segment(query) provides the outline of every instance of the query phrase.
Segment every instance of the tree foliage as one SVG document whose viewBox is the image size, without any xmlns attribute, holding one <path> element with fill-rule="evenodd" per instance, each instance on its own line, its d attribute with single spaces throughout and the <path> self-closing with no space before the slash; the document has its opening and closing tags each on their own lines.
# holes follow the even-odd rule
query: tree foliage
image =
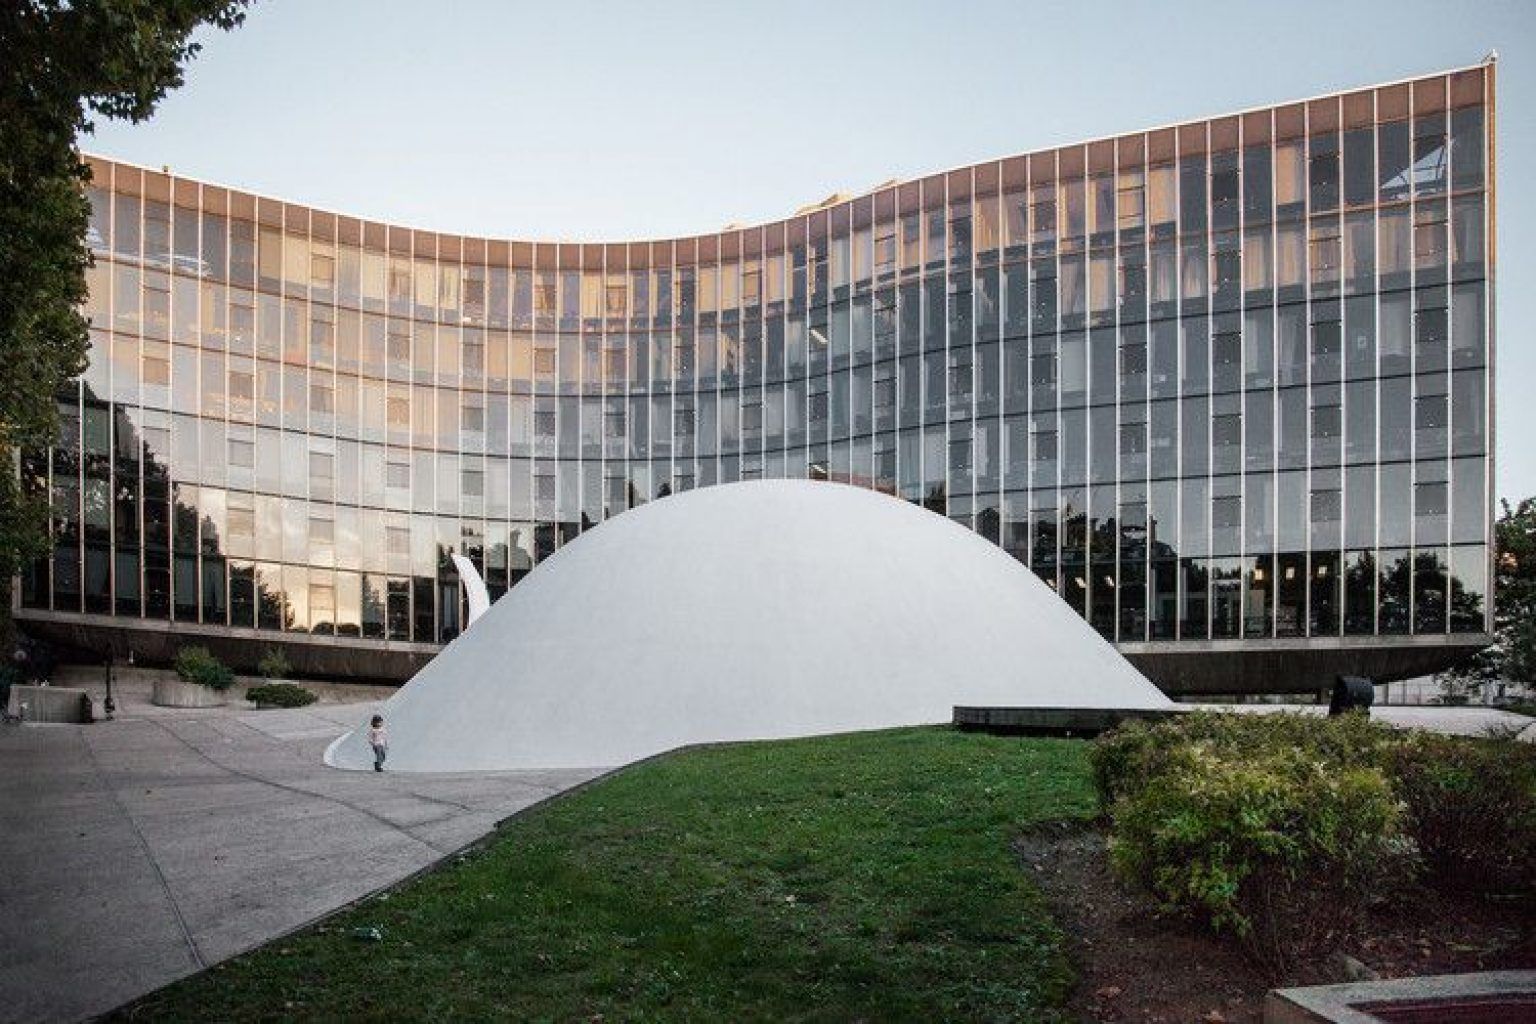
<svg viewBox="0 0 1536 1024">
<path fill-rule="evenodd" d="M 19 449 L 50 444 L 57 426 L 56 395 L 62 385 L 85 368 L 88 326 L 79 308 L 86 295 L 85 273 L 91 258 L 84 241 L 89 211 L 82 187 L 90 174 L 75 148 L 78 135 L 91 132 L 95 115 L 138 122 L 150 117 L 160 99 L 183 82 L 183 67 L 200 49 L 190 35 L 204 23 L 227 30 L 241 23 L 248 0 L 8 0 L 0 5 L 0 259 L 0 523 L 0 622 L 9 617 L 9 581 L 26 560 L 48 549 L 46 495 L 26 495 L 19 486 L 13 466 Z"/>
<path fill-rule="evenodd" d="M 1501 501 L 1501 513 L 1495 525 L 1494 587 L 1494 643 L 1440 676 L 1440 680 L 1448 695 L 1455 696 L 1471 686 L 1487 682 L 1500 681 L 1536 684 L 1536 497 L 1529 497 L 1512 507 L 1507 500 Z"/>
</svg>

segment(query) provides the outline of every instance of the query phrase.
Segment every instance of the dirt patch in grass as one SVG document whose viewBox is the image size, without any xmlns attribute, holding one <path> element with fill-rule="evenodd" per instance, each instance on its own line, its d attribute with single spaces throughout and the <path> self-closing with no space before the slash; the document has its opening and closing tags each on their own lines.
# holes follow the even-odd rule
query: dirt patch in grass
<svg viewBox="0 0 1536 1024">
<path fill-rule="evenodd" d="M 1107 1022 L 1260 1022 L 1264 992 L 1274 986 L 1248 963 L 1232 941 L 1214 936 L 1178 916 L 1160 912 L 1154 899 L 1121 883 L 1109 867 L 1104 829 L 1089 822 L 1056 822 L 1037 826 L 1018 838 L 1014 846 L 1026 873 L 1042 888 L 1067 940 L 1080 977 L 1068 1009 L 1077 1019 Z M 1309 965 L 1281 984 L 1323 984 L 1353 980 L 1348 959 L 1384 978 L 1491 970 L 1536 968 L 1536 908 L 1530 900 L 1475 898 L 1417 888 L 1369 912 L 1359 937 L 1326 962 Z"/>
</svg>

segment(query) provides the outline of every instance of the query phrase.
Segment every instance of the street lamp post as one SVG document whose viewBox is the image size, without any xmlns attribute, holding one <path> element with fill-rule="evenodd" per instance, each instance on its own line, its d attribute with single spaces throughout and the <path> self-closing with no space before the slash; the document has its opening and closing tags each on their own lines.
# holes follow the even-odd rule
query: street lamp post
<svg viewBox="0 0 1536 1024">
<path fill-rule="evenodd" d="M 113 677 L 113 656 L 109 651 L 105 660 L 105 679 L 106 693 L 103 704 L 106 720 L 112 720 L 114 716 L 116 705 L 112 689 Z"/>
</svg>

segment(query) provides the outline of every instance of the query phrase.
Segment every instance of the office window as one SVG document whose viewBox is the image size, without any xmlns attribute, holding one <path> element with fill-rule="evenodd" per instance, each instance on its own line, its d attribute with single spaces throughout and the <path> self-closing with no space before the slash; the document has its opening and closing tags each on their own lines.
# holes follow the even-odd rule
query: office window
<svg viewBox="0 0 1536 1024">
<path fill-rule="evenodd" d="M 313 287 L 329 289 L 334 285 L 334 261 L 331 256 L 316 253 L 311 256 L 311 266 L 310 283 Z"/>
<path fill-rule="evenodd" d="M 1212 526 L 1221 529 L 1228 529 L 1235 528 L 1241 525 L 1242 502 L 1240 498 L 1235 496 L 1212 498 Z"/>
<path fill-rule="evenodd" d="M 249 508 L 229 507 L 226 514 L 226 527 L 230 537 L 248 540 L 254 537 L 255 531 L 254 509 Z"/>
<path fill-rule="evenodd" d="M 1415 511 L 1418 516 L 1442 516 L 1448 513 L 1448 488 L 1446 482 L 1426 482 L 1415 485 Z"/>
<path fill-rule="evenodd" d="M 485 425 L 485 408 L 478 404 L 466 404 L 461 408 L 461 429 L 466 432 L 480 433 L 484 431 Z"/>
<path fill-rule="evenodd" d="M 1120 451 L 1122 455 L 1137 455 L 1145 453 L 1147 449 L 1147 431 L 1145 422 L 1123 423 L 1120 428 Z"/>
<path fill-rule="evenodd" d="M 1314 407 L 1313 412 L 1313 426 L 1312 435 L 1314 439 L 1331 439 L 1341 436 L 1342 430 L 1342 420 L 1341 407 L 1337 404 L 1327 404 Z"/>
<path fill-rule="evenodd" d="M 169 360 L 160 355 L 152 355 L 146 350 L 143 360 L 143 382 L 147 385 L 167 386 L 170 382 L 170 364 Z"/>
<path fill-rule="evenodd" d="M 1143 171 L 1137 169 L 1120 172 L 1116 205 L 1118 213 L 1118 227 L 1122 231 L 1143 227 L 1145 219 L 1145 184 Z"/>
<path fill-rule="evenodd" d="M 1312 523 L 1327 523 L 1338 522 L 1341 518 L 1342 506 L 1341 491 L 1337 489 L 1314 490 L 1311 494 L 1310 516 Z"/>
<path fill-rule="evenodd" d="M 391 322 L 387 330 L 386 350 L 388 359 L 393 363 L 404 363 L 410 360 L 410 338 L 409 329 L 404 325 L 397 322 Z"/>
<path fill-rule="evenodd" d="M 1447 395 L 1422 395 L 1416 399 L 1416 426 L 1420 429 L 1430 429 L 1443 428 L 1448 425 L 1447 410 Z"/>
<path fill-rule="evenodd" d="M 1056 384 L 1057 358 L 1054 353 L 1040 353 L 1030 356 L 1030 364 L 1031 384 L 1037 386 L 1049 386 Z"/>
<path fill-rule="evenodd" d="M 309 467 L 311 484 L 322 483 L 330 483 L 334 478 L 334 469 L 335 459 L 333 455 L 319 452 L 309 452 Z"/>
<path fill-rule="evenodd" d="M 309 391 L 309 408 L 312 413 L 321 414 L 333 414 L 335 410 L 335 392 L 333 388 L 325 384 L 317 383 L 311 383 Z"/>
</svg>

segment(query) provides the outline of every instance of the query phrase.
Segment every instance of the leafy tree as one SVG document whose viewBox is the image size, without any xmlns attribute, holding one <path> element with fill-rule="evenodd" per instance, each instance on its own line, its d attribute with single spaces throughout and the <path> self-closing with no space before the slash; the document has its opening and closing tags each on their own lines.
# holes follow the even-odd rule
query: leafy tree
<svg viewBox="0 0 1536 1024">
<path fill-rule="evenodd" d="M 1485 682 L 1505 681 L 1529 684 L 1536 683 L 1536 497 L 1523 499 L 1513 509 L 1507 500 L 1501 501 L 1501 514 L 1495 525 L 1494 643 L 1438 677 L 1446 696 L 1451 699 L 1465 696 L 1468 690 Z"/>
<path fill-rule="evenodd" d="M 8 0 L 0 5 L 0 261 L 0 633 L 9 632 L 11 579 L 24 563 L 48 550 L 46 495 L 28 494 L 20 487 L 15 468 L 20 449 L 45 446 L 53 441 L 57 418 L 56 395 L 62 385 L 85 369 L 88 324 L 78 309 L 86 295 L 85 273 L 91 258 L 84 241 L 89 211 L 83 188 L 90 174 L 75 148 L 78 134 L 91 132 L 95 115 L 138 122 L 150 117 L 160 99 L 183 82 L 183 67 L 200 49 L 189 37 L 203 23 L 229 30 L 241 23 L 249 0 Z"/>
</svg>

